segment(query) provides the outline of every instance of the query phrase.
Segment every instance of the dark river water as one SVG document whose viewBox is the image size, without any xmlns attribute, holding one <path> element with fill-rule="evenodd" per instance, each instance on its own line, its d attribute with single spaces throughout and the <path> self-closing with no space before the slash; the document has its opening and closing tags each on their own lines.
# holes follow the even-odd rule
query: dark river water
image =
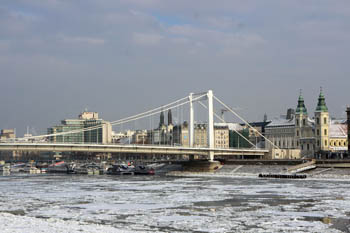
<svg viewBox="0 0 350 233">
<path fill-rule="evenodd" d="M 279 180 L 236 177 L 217 177 L 213 178 L 203 177 L 131 176 L 99 176 L 53 175 L 15 175 L 0 177 L 0 232 L 162 232 L 349 232 L 350 226 L 350 181 L 344 180 L 309 180 Z"/>
</svg>

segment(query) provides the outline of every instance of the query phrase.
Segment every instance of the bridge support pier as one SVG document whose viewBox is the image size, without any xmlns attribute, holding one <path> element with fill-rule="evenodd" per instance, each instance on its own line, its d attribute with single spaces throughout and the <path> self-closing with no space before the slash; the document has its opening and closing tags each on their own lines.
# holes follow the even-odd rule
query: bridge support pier
<svg viewBox="0 0 350 233">
<path fill-rule="evenodd" d="M 214 160 L 214 151 L 210 151 L 209 154 L 209 161 L 213 162 Z"/>
</svg>

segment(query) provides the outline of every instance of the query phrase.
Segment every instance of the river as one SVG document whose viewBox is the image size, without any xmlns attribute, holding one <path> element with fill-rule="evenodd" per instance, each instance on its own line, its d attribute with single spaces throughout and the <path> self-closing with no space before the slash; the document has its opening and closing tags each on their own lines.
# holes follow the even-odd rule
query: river
<svg viewBox="0 0 350 233">
<path fill-rule="evenodd" d="M 349 232 L 350 224 L 350 181 L 333 179 L 279 180 L 250 177 L 179 177 L 157 176 L 92 176 L 39 174 L 35 175 L 18 174 L 0 177 L 0 232 L 47 232 L 51 233 L 56 232 Z"/>
</svg>

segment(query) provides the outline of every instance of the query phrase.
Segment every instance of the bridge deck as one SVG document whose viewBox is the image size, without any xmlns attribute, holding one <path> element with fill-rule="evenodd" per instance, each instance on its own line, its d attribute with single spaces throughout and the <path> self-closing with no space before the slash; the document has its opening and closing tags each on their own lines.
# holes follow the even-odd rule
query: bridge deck
<svg viewBox="0 0 350 233">
<path fill-rule="evenodd" d="M 142 145 L 137 144 L 133 145 L 104 144 L 70 144 L 48 143 L 0 143 L 0 151 L 39 151 L 62 152 L 89 152 L 112 153 L 128 153 L 151 154 L 174 154 L 191 155 L 189 154 L 198 155 L 208 155 L 209 151 L 214 151 L 214 154 L 223 156 L 228 155 L 258 155 L 262 156 L 269 152 L 268 150 L 254 149 L 239 149 L 203 148 L 178 147 L 166 146 Z"/>
</svg>

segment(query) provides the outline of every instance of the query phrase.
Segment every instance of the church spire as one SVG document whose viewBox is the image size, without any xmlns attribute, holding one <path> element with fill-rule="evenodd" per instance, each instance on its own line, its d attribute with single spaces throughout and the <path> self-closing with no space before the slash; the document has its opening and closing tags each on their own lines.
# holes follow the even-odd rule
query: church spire
<svg viewBox="0 0 350 233">
<path fill-rule="evenodd" d="M 164 124 L 164 115 L 163 111 L 161 111 L 160 116 L 160 120 L 159 127 L 163 126 Z"/>
<path fill-rule="evenodd" d="M 172 114 L 171 109 L 169 109 L 168 114 L 168 125 L 172 125 Z"/>
<path fill-rule="evenodd" d="M 318 104 L 316 110 L 316 112 L 328 112 L 328 109 L 325 102 L 325 97 L 322 90 L 322 86 L 320 89 L 320 92 L 318 100 Z"/>
<path fill-rule="evenodd" d="M 298 101 L 298 105 L 296 109 L 296 114 L 307 114 L 307 110 L 304 103 L 304 99 L 302 95 L 302 90 L 300 90 L 300 93 Z"/>
</svg>

